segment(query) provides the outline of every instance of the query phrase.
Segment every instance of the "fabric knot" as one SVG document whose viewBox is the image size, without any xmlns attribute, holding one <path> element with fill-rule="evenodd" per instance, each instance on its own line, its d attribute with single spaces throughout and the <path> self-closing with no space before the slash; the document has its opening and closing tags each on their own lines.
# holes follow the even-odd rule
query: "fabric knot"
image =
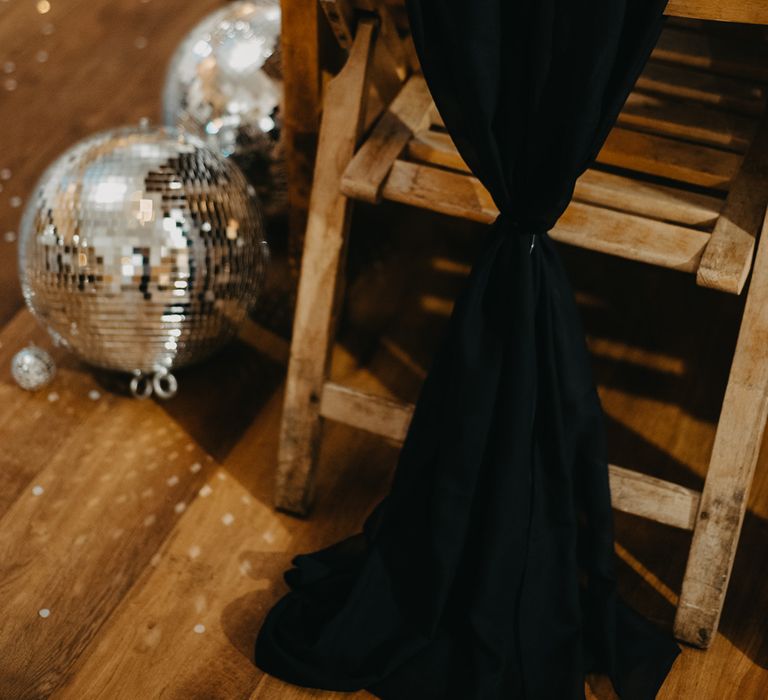
<svg viewBox="0 0 768 700">
<path fill-rule="evenodd" d="M 500 212 L 493 225 L 499 226 L 503 229 L 505 233 L 513 235 L 531 236 L 540 235 L 546 233 L 546 227 L 533 222 L 525 222 L 511 215 Z"/>
<path fill-rule="evenodd" d="M 530 240 L 530 245 L 529 252 L 533 252 L 537 235 L 546 234 L 546 229 L 540 226 L 525 223 L 505 213 L 501 212 L 493 224 L 501 228 L 504 235 L 518 235 L 526 237 Z"/>
</svg>

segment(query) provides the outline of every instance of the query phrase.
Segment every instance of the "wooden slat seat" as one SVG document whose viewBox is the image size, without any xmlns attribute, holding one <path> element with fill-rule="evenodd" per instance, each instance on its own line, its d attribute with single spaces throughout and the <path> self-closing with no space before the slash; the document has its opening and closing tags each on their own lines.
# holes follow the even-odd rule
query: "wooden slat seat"
<svg viewBox="0 0 768 700">
<path fill-rule="evenodd" d="M 665 59 L 679 69 L 672 79 L 653 63 L 649 72 L 657 94 L 642 88 L 642 81 L 630 96 L 594 164 L 578 181 L 574 200 L 550 235 L 562 242 L 696 274 L 699 284 L 735 293 L 740 292 L 748 274 L 755 242 L 721 220 L 722 211 L 750 209 L 750 222 L 759 217 L 764 198 L 754 185 L 755 173 L 750 174 L 750 187 L 734 186 L 745 160 L 761 160 L 768 151 L 757 131 L 764 132 L 765 90 L 752 82 L 745 92 L 739 77 L 724 76 L 715 84 L 720 94 L 738 95 L 754 107 L 754 111 L 724 108 L 725 101 L 703 105 L 696 95 L 680 91 L 687 73 L 691 92 L 702 87 L 698 71 L 689 67 L 708 44 L 703 40 L 694 41 L 686 35 L 681 47 L 673 51 L 675 33 L 692 31 L 673 29 L 665 41 Z M 353 158 L 342 176 L 342 192 L 352 198 L 375 202 L 384 198 L 482 222 L 491 222 L 499 213 L 487 192 L 471 173 L 446 132 L 421 75 L 412 75 Z M 725 238 L 729 257 L 704 255 L 714 230 L 721 239 L 723 229 L 731 229 Z M 735 59 L 728 64 L 732 73 L 738 71 L 754 82 L 753 71 Z M 756 53 L 742 48 L 745 57 Z M 699 269 L 702 259 L 706 261 L 704 272 Z M 734 237 L 742 240 L 732 246 Z"/>
</svg>

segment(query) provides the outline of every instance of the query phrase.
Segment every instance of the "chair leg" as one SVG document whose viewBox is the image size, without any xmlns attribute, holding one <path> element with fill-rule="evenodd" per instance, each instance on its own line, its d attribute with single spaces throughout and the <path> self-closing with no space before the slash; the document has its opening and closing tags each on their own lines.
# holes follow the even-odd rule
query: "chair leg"
<svg viewBox="0 0 768 700">
<path fill-rule="evenodd" d="M 710 645 L 718 626 L 746 508 L 749 490 L 753 477 L 768 413 L 768 218 L 766 218 L 758 246 L 745 308 L 716 435 L 713 451 L 702 495 L 674 626 L 675 634 L 679 639 L 704 648 Z"/>
<path fill-rule="evenodd" d="M 305 515 L 311 503 L 321 427 L 320 402 L 329 367 L 335 332 L 337 310 L 342 290 L 351 203 L 340 191 L 341 178 L 360 138 L 364 122 L 369 70 L 374 42 L 375 23 L 363 19 L 358 25 L 354 43 L 344 68 L 327 86 L 320 130 L 300 279 L 299 283 L 279 442 L 275 506 L 300 515 Z"/>
</svg>

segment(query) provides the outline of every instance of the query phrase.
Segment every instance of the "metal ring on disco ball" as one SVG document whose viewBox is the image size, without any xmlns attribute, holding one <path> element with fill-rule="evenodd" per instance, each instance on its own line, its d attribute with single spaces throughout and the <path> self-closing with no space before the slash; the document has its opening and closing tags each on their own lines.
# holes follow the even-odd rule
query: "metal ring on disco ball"
<svg viewBox="0 0 768 700">
<path fill-rule="evenodd" d="M 171 398 L 176 394 L 178 387 L 177 381 L 173 374 L 166 371 L 159 372 L 156 372 L 152 378 L 152 387 L 154 390 L 155 395 L 163 399 L 167 399 Z"/>
<path fill-rule="evenodd" d="M 139 371 L 135 371 L 130 381 L 129 387 L 132 395 L 136 398 L 143 399 L 149 398 L 152 394 L 153 389 L 152 382 L 149 376 Z"/>
<path fill-rule="evenodd" d="M 18 237 L 21 286 L 26 303 L 53 338 L 93 365 L 109 369 L 150 374 L 187 365 L 207 357 L 234 336 L 262 289 L 268 257 L 261 212 L 239 167 L 209 148 L 198 137 L 171 129 L 140 127 L 118 129 L 90 136 L 67 151 L 47 169 L 27 202 Z"/>
</svg>

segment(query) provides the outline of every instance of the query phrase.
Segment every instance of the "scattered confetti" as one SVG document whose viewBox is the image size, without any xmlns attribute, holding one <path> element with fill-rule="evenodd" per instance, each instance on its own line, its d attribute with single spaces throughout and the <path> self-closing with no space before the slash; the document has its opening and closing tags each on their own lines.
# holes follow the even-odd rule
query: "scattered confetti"
<svg viewBox="0 0 768 700">
<path fill-rule="evenodd" d="M 179 477 L 176 475 L 171 475 L 166 481 L 167 485 L 170 487 L 174 486 L 179 483 Z"/>
<path fill-rule="evenodd" d="M 191 465 L 190 464 L 189 471 L 192 473 L 197 473 L 202 469 L 202 465 L 198 462 L 196 462 Z"/>
<path fill-rule="evenodd" d="M 93 389 L 88 392 L 88 396 L 90 399 L 95 401 L 100 399 L 101 395 L 101 394 L 97 389 Z"/>
<path fill-rule="evenodd" d="M 212 489 L 209 485 L 205 484 L 199 491 L 199 495 L 204 498 L 208 496 L 212 493 Z"/>
<path fill-rule="evenodd" d="M 206 629 L 204 625 L 199 623 L 195 625 L 193 629 L 195 633 L 200 634 L 204 633 Z"/>
<path fill-rule="evenodd" d="M 194 545 L 189 548 L 188 552 L 189 558 L 193 559 L 197 558 L 201 553 L 201 549 L 198 545 Z"/>
<path fill-rule="evenodd" d="M 38 615 L 42 618 L 48 618 L 50 614 L 50 610 L 46 608 L 42 608 L 38 611 Z"/>
<path fill-rule="evenodd" d="M 16 238 L 16 233 L 13 231 L 7 231 L 4 235 L 4 240 L 9 243 L 15 242 Z"/>
<path fill-rule="evenodd" d="M 235 518 L 233 514 L 231 513 L 226 513 L 222 516 L 221 520 L 222 522 L 225 526 L 229 526 L 234 522 Z"/>
<path fill-rule="evenodd" d="M 252 565 L 249 560 L 245 560 L 240 563 L 239 568 L 241 575 L 248 575 L 252 570 Z"/>
<path fill-rule="evenodd" d="M 178 502 L 174 507 L 175 512 L 180 514 L 181 513 L 185 511 L 186 507 L 186 503 L 182 501 L 183 502 Z"/>
<path fill-rule="evenodd" d="M 54 391 L 53 391 L 48 394 L 47 398 L 49 402 L 54 402 L 58 401 L 60 397 L 58 393 Z"/>
<path fill-rule="evenodd" d="M 156 521 L 156 515 L 152 514 L 148 515 L 144 519 L 143 523 L 145 527 L 149 527 L 153 525 Z"/>
<path fill-rule="evenodd" d="M 36 496 L 37 496 L 41 495 L 44 491 L 44 487 L 43 486 L 38 484 L 39 485 L 35 485 L 32 489 L 32 494 Z"/>
</svg>

